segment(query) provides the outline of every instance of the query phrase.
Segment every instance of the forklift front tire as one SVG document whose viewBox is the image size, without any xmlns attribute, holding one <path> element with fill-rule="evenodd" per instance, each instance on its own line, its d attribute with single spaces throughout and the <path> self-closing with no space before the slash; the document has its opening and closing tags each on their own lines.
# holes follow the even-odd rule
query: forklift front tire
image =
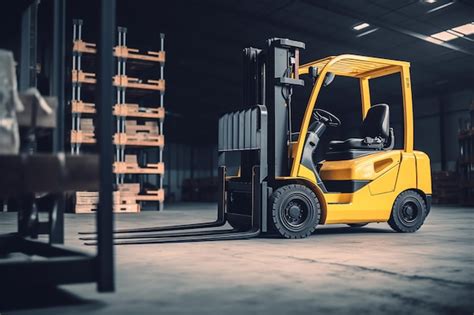
<svg viewBox="0 0 474 315">
<path fill-rule="evenodd" d="M 393 206 L 390 218 L 388 223 L 391 228 L 397 232 L 410 233 L 417 231 L 423 224 L 427 214 L 427 209 L 426 204 L 422 196 L 418 193 L 412 190 L 408 190 L 401 193 L 396 199 Z"/>
<path fill-rule="evenodd" d="M 290 184 L 279 188 L 275 190 L 270 199 L 270 206 L 272 219 L 275 231 L 285 238 L 305 238 L 315 231 L 316 227 L 319 222 L 320 218 L 321 209 L 319 201 L 315 193 L 306 186 L 298 184 Z"/>
</svg>

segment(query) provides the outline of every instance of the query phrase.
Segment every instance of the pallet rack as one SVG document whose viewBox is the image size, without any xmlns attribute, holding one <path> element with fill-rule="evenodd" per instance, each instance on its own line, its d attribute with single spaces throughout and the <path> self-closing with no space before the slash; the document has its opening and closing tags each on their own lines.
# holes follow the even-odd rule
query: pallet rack
<svg viewBox="0 0 474 315">
<path fill-rule="evenodd" d="M 116 91 L 116 102 L 112 112 L 115 122 L 115 133 L 113 137 L 113 143 L 115 147 L 115 161 L 113 167 L 115 175 L 115 183 L 119 189 L 125 185 L 131 185 L 130 181 L 138 180 L 141 185 L 144 181 L 144 176 L 153 175 L 158 176 L 157 189 L 147 190 L 142 189 L 142 185 L 127 194 L 135 194 L 134 202 L 138 204 L 138 212 L 141 202 L 151 201 L 159 203 L 159 210 L 163 209 L 164 196 L 163 183 L 164 166 L 163 159 L 164 136 L 163 131 L 163 121 L 165 116 L 164 103 L 165 86 L 164 73 L 165 56 L 164 45 L 164 34 L 160 34 L 160 51 L 151 51 L 141 52 L 137 49 L 127 47 L 127 29 L 123 27 L 118 27 L 118 45 L 114 47 L 113 54 L 117 61 L 117 74 L 111 78 Z M 96 83 L 95 73 L 83 70 L 83 57 L 96 55 L 96 47 L 94 43 L 86 42 L 82 39 L 82 20 L 74 20 L 73 29 L 72 95 L 71 106 L 72 121 L 71 140 L 71 153 L 80 154 L 82 145 L 94 145 L 96 141 L 92 116 L 96 115 L 96 105 L 84 100 L 82 90 L 84 85 L 93 88 Z M 128 68 L 144 68 L 155 69 L 159 64 L 159 80 L 153 79 L 142 80 L 128 74 Z M 153 96 L 159 93 L 157 100 L 154 104 L 144 106 L 142 103 L 127 102 L 128 95 L 149 95 Z M 149 156 L 146 152 L 150 149 L 157 149 L 158 162 L 147 161 Z M 96 204 L 91 203 L 88 212 L 95 211 Z M 79 211 L 87 212 L 82 204 Z M 117 213 L 125 210 L 116 209 Z M 120 194 L 118 198 L 122 198 L 124 194 Z M 120 202 L 115 204 L 124 204 Z"/>
<path fill-rule="evenodd" d="M 465 205 L 474 206 L 474 101 L 470 107 L 470 121 L 460 124 L 459 141 L 459 150 L 458 170 L 460 175 L 461 203 Z"/>
<path fill-rule="evenodd" d="M 82 129 L 83 116 L 86 116 L 87 121 L 92 121 L 92 127 L 93 123 L 92 117 L 96 114 L 96 108 L 94 103 L 88 103 L 83 100 L 83 85 L 96 85 L 95 73 L 85 72 L 83 69 L 83 55 L 94 55 L 97 53 L 96 44 L 83 41 L 82 36 L 82 32 L 83 20 L 73 20 L 73 46 L 71 79 L 72 85 L 71 112 L 71 117 L 72 121 L 70 139 L 72 154 L 79 154 L 82 145 L 90 145 L 96 143 L 94 130 L 86 132 Z"/>
</svg>

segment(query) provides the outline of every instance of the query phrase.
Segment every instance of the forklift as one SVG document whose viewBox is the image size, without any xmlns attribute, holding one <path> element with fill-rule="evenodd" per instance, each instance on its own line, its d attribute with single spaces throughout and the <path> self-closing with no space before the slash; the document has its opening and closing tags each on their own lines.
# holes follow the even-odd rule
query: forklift
<svg viewBox="0 0 474 315">
<path fill-rule="evenodd" d="M 184 225 L 115 230 L 115 244 L 138 244 L 246 239 L 265 234 L 273 234 L 292 239 L 305 238 L 312 234 L 318 225 L 331 224 L 347 224 L 352 227 L 360 227 L 373 222 L 387 222 L 395 232 L 415 232 L 421 227 L 430 210 L 431 202 L 431 175 L 429 158 L 425 153 L 413 150 L 413 114 L 409 62 L 345 54 L 326 58 L 300 65 L 300 51 L 305 48 L 305 43 L 281 38 L 274 38 L 267 41 L 265 49 L 247 48 L 243 50 L 244 68 L 243 109 L 223 114 L 219 119 L 218 132 L 218 218 L 211 222 Z M 330 141 L 324 160 L 318 162 L 315 158 L 322 136 L 328 128 L 344 127 L 340 119 L 330 112 L 317 108 L 316 104 L 321 90 L 338 76 L 349 77 L 359 81 L 362 108 L 361 127 L 362 137 Z M 403 149 L 394 149 L 395 139 L 393 130 L 390 126 L 390 106 L 386 104 L 371 104 L 369 83 L 373 80 L 390 75 L 400 75 L 403 100 Z M 311 76 L 313 84 L 299 132 L 292 132 L 291 123 L 293 89 L 304 84 L 303 75 Z M 81 237 L 90 245 L 94 244 L 95 236 Z M 233 229 L 214 229 L 228 224 Z"/>
</svg>

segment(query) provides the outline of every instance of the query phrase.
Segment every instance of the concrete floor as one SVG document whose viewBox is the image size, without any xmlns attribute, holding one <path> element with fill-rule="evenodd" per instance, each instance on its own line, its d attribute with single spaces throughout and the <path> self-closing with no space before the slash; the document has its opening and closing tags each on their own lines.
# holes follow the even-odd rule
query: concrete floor
<svg viewBox="0 0 474 315">
<path fill-rule="evenodd" d="M 113 294 L 97 294 L 94 284 L 68 285 L 53 293 L 45 293 L 45 303 L 9 303 L 0 296 L 0 314 L 7 314 L 217 314 L 457 314 L 474 314 L 474 208 L 434 207 L 424 226 L 416 234 L 397 234 L 392 232 L 386 224 L 372 224 L 364 228 L 354 229 L 343 226 L 320 227 L 311 238 L 300 240 L 289 240 L 268 238 L 239 241 L 124 246 L 116 247 L 117 292 Z M 169 211 L 161 213 L 147 212 L 116 215 L 117 227 L 130 227 L 174 224 L 179 222 L 208 221 L 214 218 L 216 206 L 209 204 L 176 204 L 168 207 Z M 96 249 L 83 246 L 76 232 L 93 229 L 94 217 L 90 215 L 70 215 L 66 216 L 66 244 L 88 251 Z M 15 230 L 15 217 L 13 213 L 0 213 L 0 231 L 6 232 Z"/>
</svg>

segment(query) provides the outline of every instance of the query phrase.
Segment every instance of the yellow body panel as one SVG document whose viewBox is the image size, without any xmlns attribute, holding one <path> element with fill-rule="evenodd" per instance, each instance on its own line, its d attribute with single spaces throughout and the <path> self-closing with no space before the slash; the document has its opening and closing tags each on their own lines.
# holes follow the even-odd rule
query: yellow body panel
<svg viewBox="0 0 474 315">
<path fill-rule="evenodd" d="M 354 159 L 350 160 L 336 161 L 325 161 L 320 170 L 320 176 L 322 180 L 373 180 L 400 162 L 401 151 L 380 151 L 382 152 L 372 154 Z"/>
<path fill-rule="evenodd" d="M 367 185 L 353 193 L 326 193 L 327 211 L 325 224 L 375 222 L 386 222 L 389 218 L 393 204 L 397 196 L 402 192 L 409 189 L 416 189 L 416 173 L 416 163 L 414 154 L 410 153 L 400 153 L 400 151 L 394 151 L 401 155 L 400 162 L 394 165 L 388 170 L 373 180 Z"/>
<path fill-rule="evenodd" d="M 392 193 L 373 195 L 371 194 L 368 185 L 351 194 L 343 194 L 346 195 L 350 195 L 350 201 L 347 203 L 327 203 L 327 209 L 326 220 L 322 224 L 354 223 L 379 222 L 384 222 L 388 220 L 393 203 L 396 197 L 396 193 Z M 330 199 L 329 195 L 340 195 L 338 192 L 333 194 L 324 194 Z"/>
<path fill-rule="evenodd" d="M 369 184 L 369 188 L 371 195 L 383 194 L 384 193 L 393 192 L 395 189 L 397 179 L 399 170 L 398 164 L 396 164 L 381 175 L 378 179 L 376 183 L 373 183 Z"/>
<path fill-rule="evenodd" d="M 301 165 L 299 169 L 298 177 L 301 178 L 303 178 L 309 180 L 311 183 L 316 184 L 316 179 L 315 175 L 313 171 L 307 168 L 303 165 Z"/>
<path fill-rule="evenodd" d="M 426 194 L 432 194 L 432 187 L 430 162 L 429 158 L 425 153 L 418 151 L 413 151 L 416 159 L 417 177 L 417 188 L 422 191 Z"/>
</svg>

